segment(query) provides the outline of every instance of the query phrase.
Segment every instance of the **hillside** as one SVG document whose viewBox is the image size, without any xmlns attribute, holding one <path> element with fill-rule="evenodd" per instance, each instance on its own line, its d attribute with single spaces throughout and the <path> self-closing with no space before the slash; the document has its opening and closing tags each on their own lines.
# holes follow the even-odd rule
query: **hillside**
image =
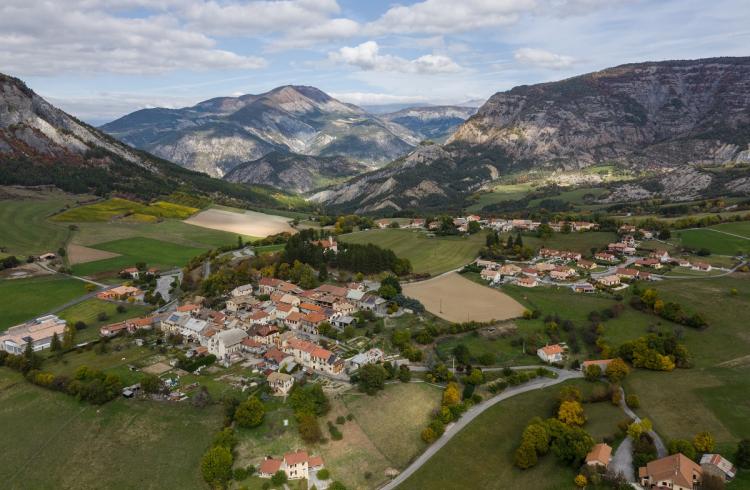
<svg viewBox="0 0 750 490">
<path fill-rule="evenodd" d="M 285 189 L 289 191 L 304 193 L 361 173 L 367 170 L 365 166 L 347 158 L 339 156 L 327 157 L 319 157 L 274 151 L 256 160 L 239 164 L 223 177 L 226 181 L 249 184 L 262 184 Z"/>
<path fill-rule="evenodd" d="M 745 164 L 750 163 L 750 58 L 717 58 L 704 60 L 653 62 L 625 65 L 556 82 L 517 87 L 494 95 L 440 147 L 423 147 L 388 166 L 316 195 L 315 199 L 334 209 L 368 212 L 388 209 L 394 211 L 412 207 L 443 209 L 461 207 L 469 194 L 485 188 L 491 182 L 508 173 L 542 169 L 557 171 L 562 179 L 567 173 L 598 164 L 616 165 L 627 168 L 642 177 L 638 180 L 615 186 L 601 198 L 602 202 L 617 202 L 658 197 L 679 201 L 726 194 L 745 195 L 750 191 L 750 179 Z M 709 171 L 706 167 L 733 166 Z"/>
<path fill-rule="evenodd" d="M 146 109 L 135 112 L 103 126 L 102 130 L 126 143 L 191 169 L 202 171 L 216 177 L 221 177 L 241 163 L 257 159 L 273 151 L 291 152 L 314 156 L 343 156 L 368 164 L 382 164 L 406 154 L 420 139 L 404 127 L 379 119 L 356 106 L 340 102 L 314 87 L 302 86 L 282 86 L 262 94 L 210 99 L 194 106 L 180 109 Z"/>
<path fill-rule="evenodd" d="M 114 192 L 149 199 L 179 190 L 250 204 L 278 207 L 286 207 L 291 203 L 302 204 L 298 198 L 265 186 L 245 186 L 228 183 L 183 168 L 127 146 L 51 105 L 16 78 L 0 74 L 0 185 L 54 185 L 68 192 L 104 195 Z"/>
</svg>

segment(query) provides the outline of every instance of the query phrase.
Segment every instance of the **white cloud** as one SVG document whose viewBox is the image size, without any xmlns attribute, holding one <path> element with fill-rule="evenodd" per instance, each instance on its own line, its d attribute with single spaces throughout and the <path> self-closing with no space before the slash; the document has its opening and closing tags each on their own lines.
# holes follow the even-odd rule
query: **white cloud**
<svg viewBox="0 0 750 490">
<path fill-rule="evenodd" d="M 0 49 L 0 66 L 6 71 L 20 75 L 52 75 L 64 73 L 97 73 L 106 72 L 126 74 L 157 74 L 180 69 L 202 70 L 215 69 L 255 69 L 265 66 L 265 60 L 255 56 L 248 56 L 217 48 L 217 42 L 201 33 L 182 28 L 172 17 L 160 15 L 139 18 L 115 16 L 98 10 L 87 10 L 81 6 L 87 2 L 46 2 L 40 4 L 10 1 L 0 4 L 0 46 L 13 45 L 13 49 Z"/>
<path fill-rule="evenodd" d="M 269 48 L 273 51 L 294 48 L 304 48 L 314 44 L 353 37 L 357 35 L 361 28 L 360 24 L 352 20 L 344 18 L 334 18 L 317 24 L 312 26 L 293 30 L 289 32 L 282 38 L 271 42 Z"/>
<path fill-rule="evenodd" d="M 329 53 L 329 60 L 339 62 L 358 67 L 363 71 L 393 72 L 427 74 L 458 72 L 461 67 L 448 57 L 440 55 L 427 54 L 413 60 L 406 59 L 397 56 L 380 54 L 379 45 L 374 41 L 368 41 L 353 47 L 342 47 L 338 51 Z"/>
<path fill-rule="evenodd" d="M 519 63 L 531 65 L 543 68 L 554 69 L 561 69 L 568 68 L 575 63 L 575 59 L 569 56 L 562 55 L 539 49 L 529 48 L 521 48 L 514 53 L 514 57 Z"/>
</svg>

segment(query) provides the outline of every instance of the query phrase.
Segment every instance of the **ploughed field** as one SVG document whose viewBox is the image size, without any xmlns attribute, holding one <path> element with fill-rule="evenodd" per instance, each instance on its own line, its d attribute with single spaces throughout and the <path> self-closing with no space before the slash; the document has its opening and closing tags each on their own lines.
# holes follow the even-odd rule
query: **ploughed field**
<svg viewBox="0 0 750 490">
<path fill-rule="evenodd" d="M 294 229 L 289 224 L 290 219 L 282 216 L 270 215 L 253 211 L 242 211 L 236 212 L 223 209 L 211 208 L 196 214 L 183 222 L 200 227 L 255 237 L 264 237 L 285 232 L 293 233 Z"/>
<path fill-rule="evenodd" d="M 451 273 L 430 280 L 407 284 L 402 287 L 405 295 L 419 300 L 428 311 L 446 320 L 453 322 L 505 320 L 521 316 L 524 310 L 523 306 L 511 297 L 499 291 L 483 286 L 465 278 L 457 273 Z"/>
</svg>

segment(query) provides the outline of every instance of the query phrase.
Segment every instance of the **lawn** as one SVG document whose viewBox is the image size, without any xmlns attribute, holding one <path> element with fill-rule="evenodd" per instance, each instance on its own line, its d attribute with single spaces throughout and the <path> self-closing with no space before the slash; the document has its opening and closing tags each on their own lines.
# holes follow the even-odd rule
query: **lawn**
<svg viewBox="0 0 750 490">
<path fill-rule="evenodd" d="M 72 300 L 85 294 L 84 282 L 63 276 L 56 275 L 25 279 L 0 280 L 0 332 L 7 328 L 42 315 Z"/>
<path fill-rule="evenodd" d="M 398 257 L 409 259 L 415 273 L 428 273 L 434 275 L 458 268 L 476 259 L 479 251 L 485 244 L 485 233 L 480 233 L 466 237 L 428 237 L 424 232 L 398 229 L 379 229 L 352 233 L 340 236 L 339 241 L 360 244 L 371 243 L 386 249 L 392 250 Z"/>
<path fill-rule="evenodd" d="M 549 454 L 539 460 L 539 464 L 530 470 L 522 471 L 513 466 L 512 459 L 523 429 L 531 418 L 537 416 L 545 418 L 553 414 L 555 399 L 561 385 L 521 394 L 499 403 L 488 409 L 463 430 L 456 435 L 423 466 L 400 486 L 399 490 L 438 488 L 463 489 L 555 489 L 572 488 L 572 482 L 576 473 L 573 469 L 557 463 L 553 455 Z"/>
<path fill-rule="evenodd" d="M 189 259 L 204 252 L 204 248 L 189 247 L 150 238 L 134 237 L 96 244 L 93 248 L 121 254 L 120 256 L 108 259 L 74 265 L 72 269 L 76 275 L 91 276 L 104 273 L 116 274 L 124 268 L 133 266 L 138 262 L 145 262 L 150 267 L 165 269 L 184 266 Z"/>
<path fill-rule="evenodd" d="M 88 328 L 78 331 L 76 335 L 76 342 L 80 343 L 87 340 L 93 340 L 99 338 L 99 328 L 105 325 L 119 322 L 131 318 L 142 316 L 149 312 L 151 308 L 139 305 L 125 305 L 126 311 L 121 313 L 117 311 L 117 305 L 114 303 L 92 298 L 65 309 L 58 313 L 59 316 L 70 324 L 74 324 L 80 321 L 85 322 Z M 99 313 L 106 313 L 107 319 L 103 321 L 98 320 Z"/>
<path fill-rule="evenodd" d="M 609 243 L 617 241 L 617 236 L 614 232 L 593 231 L 589 232 L 553 233 L 551 237 L 543 240 L 536 236 L 532 235 L 522 235 L 523 244 L 534 249 L 538 249 L 543 247 L 564 250 L 574 251 L 586 255 L 591 255 L 591 249 L 595 248 L 599 249 L 606 246 Z M 507 241 L 507 234 L 502 238 Z"/>
<path fill-rule="evenodd" d="M 153 489 L 170 488 L 205 489 L 200 474 L 200 459 L 215 433 L 222 426 L 219 406 L 197 409 L 188 404 L 141 402 L 119 399 L 100 407 L 79 402 L 72 397 L 28 384 L 21 376 L 4 368 L 0 368 L 0 416 L 3 421 L 3 436 L 8 441 L 13 441 L 12 450 L 6 451 L 0 463 L 0 472 L 3 476 L 3 487 L 7 489 L 39 488 L 80 489 L 110 488 L 129 489 Z"/>
<path fill-rule="evenodd" d="M 473 363 L 479 364 L 478 359 L 484 354 L 492 354 L 495 358 L 495 364 L 499 365 L 508 366 L 538 364 L 539 361 L 536 355 L 529 355 L 524 353 L 520 347 L 515 347 L 510 344 L 509 338 L 490 338 L 484 337 L 478 334 L 470 333 L 469 334 L 448 336 L 437 341 L 436 350 L 439 357 L 445 362 L 449 363 L 451 358 L 451 353 L 457 345 L 462 344 L 466 346 L 469 350 Z"/>
<path fill-rule="evenodd" d="M 673 232 L 673 236 L 677 239 L 679 239 L 682 246 L 693 249 L 700 249 L 704 248 L 710 250 L 713 254 L 728 255 L 746 254 L 750 253 L 750 238 L 744 238 L 727 234 L 728 233 L 737 233 L 725 228 L 715 228 L 710 228 L 682 230 Z M 739 223 L 731 223 L 740 231 L 746 233 L 743 229 L 739 229 Z M 727 233 L 723 233 L 717 230 L 727 231 Z"/>
<path fill-rule="evenodd" d="M 53 220 L 60 222 L 100 222 L 118 219 L 125 219 L 131 222 L 154 222 L 164 218 L 185 219 L 199 211 L 198 209 L 168 202 L 160 201 L 150 204 L 145 204 L 120 198 L 112 198 L 101 202 L 73 208 L 54 216 Z"/>
<path fill-rule="evenodd" d="M 24 256 L 41 254 L 47 252 L 56 252 L 59 248 L 64 246 L 70 235 L 67 225 L 48 222 L 47 217 L 69 205 L 74 202 L 73 198 L 61 193 L 52 194 L 41 194 L 36 198 L 0 200 L 0 229 L 2 233 L 0 237 L 0 248 L 5 247 L 9 253 Z"/>
</svg>

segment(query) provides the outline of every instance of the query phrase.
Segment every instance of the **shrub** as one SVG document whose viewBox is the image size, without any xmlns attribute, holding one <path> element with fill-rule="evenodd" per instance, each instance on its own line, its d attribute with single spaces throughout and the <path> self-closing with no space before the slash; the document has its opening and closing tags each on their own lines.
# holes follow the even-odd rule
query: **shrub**
<svg viewBox="0 0 750 490">
<path fill-rule="evenodd" d="M 640 407 L 640 404 L 638 396 L 634 394 L 633 394 L 626 396 L 626 402 L 627 406 L 631 408 L 636 409 Z"/>
<path fill-rule="evenodd" d="M 231 453 L 227 448 L 219 446 L 214 446 L 205 453 L 201 461 L 201 472 L 204 479 L 209 485 L 222 487 L 232 478 L 232 468 L 233 458 Z"/>
<path fill-rule="evenodd" d="M 326 480 L 330 478 L 330 473 L 328 469 L 325 468 L 321 469 L 317 472 L 317 478 L 321 480 Z"/>
<path fill-rule="evenodd" d="M 265 412 L 265 408 L 262 402 L 257 397 L 253 396 L 240 403 L 235 412 L 234 419 L 240 427 L 250 428 L 259 426 L 263 420 Z"/>
<path fill-rule="evenodd" d="M 344 416 L 338 416 L 336 419 L 336 423 L 340 425 L 342 425 L 344 424 L 346 420 Z"/>
</svg>

